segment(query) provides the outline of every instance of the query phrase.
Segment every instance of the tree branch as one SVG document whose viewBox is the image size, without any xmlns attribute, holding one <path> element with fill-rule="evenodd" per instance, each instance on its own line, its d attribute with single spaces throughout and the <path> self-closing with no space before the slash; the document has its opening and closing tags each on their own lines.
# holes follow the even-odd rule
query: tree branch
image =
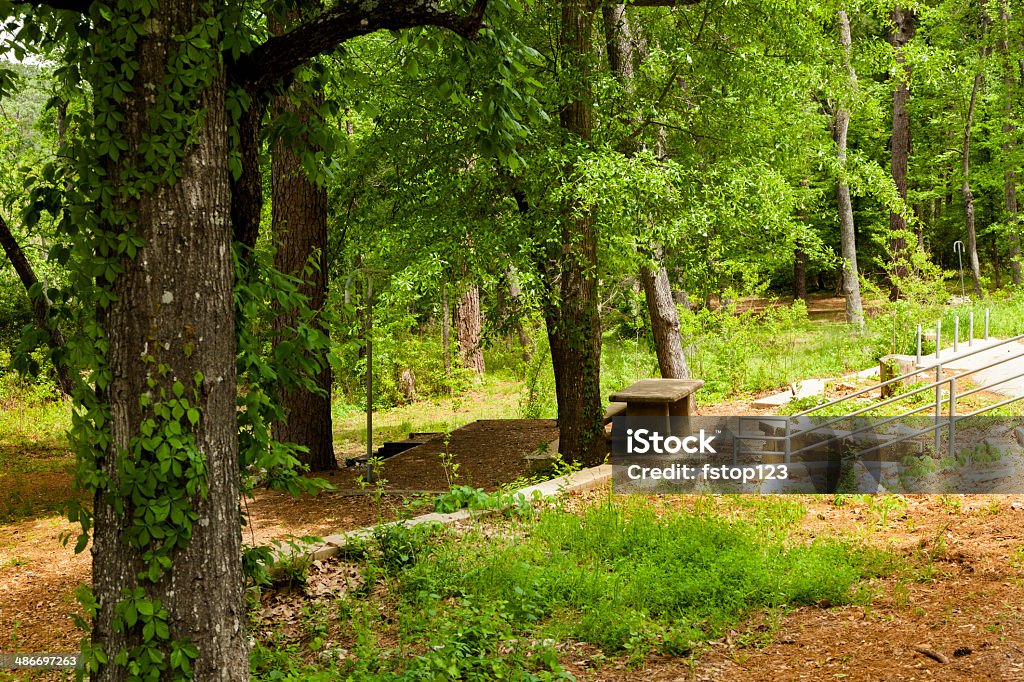
<svg viewBox="0 0 1024 682">
<path fill-rule="evenodd" d="M 63 393 L 70 396 L 74 389 L 75 383 L 67 366 L 57 357 L 64 352 L 65 341 L 59 328 L 50 316 L 50 303 L 44 291 L 32 292 L 39 282 L 31 265 L 4 219 L 0 215 L 0 245 L 20 278 L 30 298 L 37 325 L 47 333 L 49 345 L 54 353 L 53 362 L 56 372 L 57 383 Z"/>
<path fill-rule="evenodd" d="M 342 4 L 327 11 L 287 33 L 272 37 L 232 65 L 230 72 L 232 78 L 254 96 L 262 94 L 277 81 L 312 58 L 330 51 L 349 39 L 381 30 L 392 30 L 430 25 L 448 29 L 468 40 L 475 40 L 482 23 L 488 0 L 477 0 L 469 13 L 464 15 L 439 10 L 434 0 L 345 0 Z"/>
</svg>

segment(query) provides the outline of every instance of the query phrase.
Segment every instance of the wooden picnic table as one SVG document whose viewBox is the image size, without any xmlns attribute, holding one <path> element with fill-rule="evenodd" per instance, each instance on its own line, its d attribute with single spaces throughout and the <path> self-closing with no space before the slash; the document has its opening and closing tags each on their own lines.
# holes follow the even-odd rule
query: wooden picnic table
<svg viewBox="0 0 1024 682">
<path fill-rule="evenodd" d="M 629 387 L 611 395 L 609 399 L 614 402 L 626 403 L 626 416 L 653 416 L 658 417 L 681 416 L 692 416 L 695 410 L 694 392 L 701 388 L 705 382 L 701 380 L 652 378 L 638 381 Z"/>
</svg>

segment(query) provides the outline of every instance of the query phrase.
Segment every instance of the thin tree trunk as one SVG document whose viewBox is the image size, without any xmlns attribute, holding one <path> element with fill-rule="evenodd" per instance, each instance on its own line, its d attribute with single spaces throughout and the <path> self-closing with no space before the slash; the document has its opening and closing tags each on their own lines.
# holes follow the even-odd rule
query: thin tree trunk
<svg viewBox="0 0 1024 682">
<path fill-rule="evenodd" d="M 990 249 L 990 254 L 993 266 L 993 283 L 996 290 L 1002 289 L 1002 265 L 997 241 L 994 237 L 989 241 Z"/>
<path fill-rule="evenodd" d="M 970 154 L 971 132 L 977 97 L 984 75 L 980 72 L 974 78 L 965 125 L 962 152 L 962 163 L 963 179 L 962 190 L 965 206 L 965 222 L 968 239 L 967 249 L 973 284 L 974 292 L 977 298 L 981 298 L 983 294 L 981 284 L 980 265 L 978 257 L 974 199 L 969 180 L 970 168 Z"/>
<path fill-rule="evenodd" d="M 134 258 L 122 260 L 124 270 L 112 284 L 115 300 L 97 312 L 106 335 L 109 385 L 100 388 L 101 402 L 109 399 L 109 443 L 97 464 L 107 487 L 95 493 L 91 586 L 99 608 L 93 620 L 92 642 L 106 653 L 108 662 L 89 677 L 95 682 L 119 682 L 129 677 L 128 669 L 114 662 L 119 651 L 142 643 L 144 621 L 125 628 L 114 609 L 129 589 L 140 589 L 169 613 L 169 641 L 194 643 L 199 654 L 191 669 L 196 680 L 247 681 L 249 664 L 239 525 L 239 468 L 236 411 L 236 353 L 228 161 L 229 152 L 225 73 L 215 68 L 202 76 L 206 84 L 193 101 L 183 100 L 172 113 L 190 121 L 197 110 L 203 112 L 174 167 L 181 176 L 133 199 L 122 197 L 123 209 L 133 212 L 132 231 L 145 241 Z M 186 543 L 170 551 L 170 568 L 153 582 L 141 577 L 146 556 L 165 542 L 165 538 L 129 543 L 134 524 L 151 511 L 120 491 L 146 492 L 137 477 L 158 463 L 142 435 L 150 432 L 150 422 L 167 420 L 140 399 L 146 396 L 163 404 L 175 394 L 175 381 L 185 385 L 183 396 L 201 415 L 194 425 L 181 419 L 182 433 L 193 438 L 197 459 L 184 459 L 179 463 L 205 482 L 204 491 L 187 496 L 196 516 Z M 132 151 L 153 138 L 155 126 L 167 125 L 153 115 L 154 93 L 160 92 L 167 77 L 168 48 L 199 23 L 218 21 L 215 6 L 195 0 L 167 0 L 152 6 L 145 33 L 135 43 L 134 57 L 139 67 L 118 108 L 123 120 L 120 131 Z M 108 165 L 107 176 L 113 188 L 124 170 L 131 173 L 164 172 L 165 159 L 161 156 L 153 167 L 139 153 Z M 185 494 L 184 481 L 178 478 L 180 490 L 148 478 L 160 492 Z M 117 40 L 100 21 L 94 29 L 98 40 Z M 171 648 L 163 646 L 165 661 Z M 123 225 L 105 227 L 120 231 Z"/>
<path fill-rule="evenodd" d="M 508 297 L 511 303 L 512 313 L 519 343 L 525 360 L 529 361 L 533 355 L 533 342 L 523 323 L 522 306 L 522 294 L 517 271 L 514 266 L 509 266 L 507 273 Z"/>
<path fill-rule="evenodd" d="M 1017 127 L 1015 121 L 1014 106 L 1018 89 L 1018 77 L 1014 62 L 1010 54 L 1008 36 L 1010 19 L 1008 0 L 1001 0 L 999 12 L 1002 34 L 997 46 L 1003 58 L 1005 98 L 1004 119 L 1002 131 L 1006 139 L 1002 147 L 1005 158 L 1010 159 L 1016 145 L 1015 141 Z M 1021 242 L 1018 201 L 1016 187 L 1016 170 L 1009 164 L 1004 173 L 1004 197 L 1008 223 L 1009 263 L 1011 281 L 1016 287 L 1022 283 Z"/>
<path fill-rule="evenodd" d="M 308 177 L 302 166 L 300 154 L 282 140 L 278 140 L 272 150 L 271 173 L 272 197 L 272 230 L 277 248 L 273 263 L 277 269 L 305 281 L 298 291 L 307 297 L 309 309 L 320 314 L 326 303 L 328 277 L 327 250 L 327 189 Z M 318 391 L 288 389 L 280 396 L 285 418 L 273 423 L 272 431 L 275 441 L 300 445 L 307 450 L 295 456 L 313 472 L 329 471 L 339 468 L 333 447 L 331 399 L 332 377 L 330 367 L 324 358 L 313 359 L 322 366 L 314 378 Z M 314 121 L 322 95 L 296 108 L 285 94 L 275 98 L 273 105 L 275 112 L 295 115 L 304 125 Z M 300 320 L 298 310 L 280 310 L 274 321 L 274 347 L 288 342 Z M 321 332 L 329 334 L 318 314 L 316 321 Z M 306 272 L 311 257 L 315 257 L 315 267 Z M 274 27 L 278 33 L 284 27 Z"/>
<path fill-rule="evenodd" d="M 465 289 L 457 299 L 454 312 L 456 336 L 461 361 L 463 366 L 471 370 L 478 376 L 483 376 L 485 368 L 482 346 L 482 316 L 479 287 L 474 284 Z"/>
<path fill-rule="evenodd" d="M 907 176 L 911 139 L 910 125 L 907 105 L 910 95 L 909 83 L 911 68 L 906 62 L 903 49 L 914 36 L 915 28 L 915 18 L 912 11 L 903 7 L 898 7 L 891 13 L 895 27 L 888 40 L 896 52 L 896 87 L 893 93 L 893 106 L 891 152 L 891 172 L 899 196 L 906 203 L 908 186 Z M 908 275 L 907 258 L 907 220 L 901 212 L 890 212 L 890 226 L 889 251 L 893 260 L 892 279 L 890 286 L 890 300 L 897 300 L 901 295 L 898 280 Z"/>
<path fill-rule="evenodd" d="M 843 263 L 840 288 L 845 301 L 847 324 L 863 325 L 863 310 L 859 282 L 859 272 L 857 260 L 856 231 L 850 189 L 844 175 L 838 179 L 836 186 L 837 207 L 840 220 L 841 255 Z M 840 42 L 843 52 L 843 59 L 847 72 L 847 84 L 851 95 L 857 88 L 857 77 L 851 61 L 852 43 L 849 17 L 845 11 L 840 10 L 837 14 L 839 24 Z M 833 138 L 837 148 L 837 155 L 840 166 L 845 171 L 847 156 L 847 140 L 850 117 L 849 109 L 841 100 L 836 109 L 833 130 Z"/>
<path fill-rule="evenodd" d="M 798 246 L 794 250 L 794 276 L 793 289 L 794 299 L 799 300 L 806 300 L 807 296 L 807 278 L 808 256 L 806 252 Z"/>
<path fill-rule="evenodd" d="M 645 265 L 640 267 L 640 279 L 643 287 L 661 374 L 665 378 L 689 378 L 689 371 L 681 342 L 679 317 L 672 295 L 671 287 L 666 268 L 660 264 L 660 254 L 656 247 L 651 247 L 655 262 L 653 267 Z M 602 10 L 608 58 L 612 71 L 628 92 L 633 92 L 634 63 L 644 57 L 643 50 L 638 48 L 623 4 L 603 4 Z M 636 142 L 630 139 L 624 152 L 629 156 L 636 153 Z"/>
<path fill-rule="evenodd" d="M 37 326 L 47 334 L 47 342 L 51 350 L 57 385 L 64 395 L 71 396 L 75 386 L 75 382 L 71 373 L 62 358 L 65 352 L 65 342 L 60 329 L 50 315 L 51 304 L 45 292 L 41 289 L 34 294 L 32 290 L 39 283 L 34 270 L 4 219 L 0 215 L 0 243 L 9 261 L 17 273 L 29 296 Z"/>
<path fill-rule="evenodd" d="M 446 379 L 451 379 L 452 375 L 450 331 L 451 321 L 451 312 L 448 299 L 447 286 L 447 282 L 442 285 L 442 310 L 441 314 L 442 318 L 442 341 L 445 375 Z"/>
<path fill-rule="evenodd" d="M 568 460 L 596 464 L 604 459 L 606 452 L 603 427 L 603 404 L 600 387 L 601 332 L 597 288 L 597 234 L 593 216 L 589 211 L 580 210 L 579 202 L 570 194 L 563 202 L 561 244 L 555 248 L 545 273 L 549 288 L 544 310 L 555 377 L 561 452 Z M 591 34 L 596 6 L 593 0 L 562 0 L 559 45 L 566 69 L 572 71 L 574 88 L 561 108 L 559 118 L 561 127 L 571 140 L 589 142 L 592 136 L 592 89 L 590 67 L 592 52 Z M 574 170 L 570 167 L 566 175 L 571 178 Z"/>
</svg>

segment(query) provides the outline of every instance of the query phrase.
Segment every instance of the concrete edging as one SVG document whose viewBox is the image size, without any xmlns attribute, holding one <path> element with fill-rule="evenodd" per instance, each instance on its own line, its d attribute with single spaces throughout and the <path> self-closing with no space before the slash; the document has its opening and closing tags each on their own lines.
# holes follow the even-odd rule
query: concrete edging
<svg viewBox="0 0 1024 682">
<path fill-rule="evenodd" d="M 611 477 L 613 467 L 609 464 L 603 464 L 513 491 L 513 495 L 523 494 L 527 502 L 571 493 L 592 490 L 606 483 Z M 380 526 L 372 526 L 323 537 L 320 542 L 297 546 L 292 550 L 285 550 L 274 553 L 275 562 L 288 557 L 303 555 L 312 561 L 328 559 L 338 555 L 340 549 L 351 541 L 372 537 L 373 530 Z M 465 509 L 446 514 L 429 513 L 410 519 L 379 524 L 386 527 L 399 525 L 409 527 L 427 523 L 436 523 L 447 525 L 479 516 L 495 513 L 495 509 L 472 510 Z"/>
</svg>

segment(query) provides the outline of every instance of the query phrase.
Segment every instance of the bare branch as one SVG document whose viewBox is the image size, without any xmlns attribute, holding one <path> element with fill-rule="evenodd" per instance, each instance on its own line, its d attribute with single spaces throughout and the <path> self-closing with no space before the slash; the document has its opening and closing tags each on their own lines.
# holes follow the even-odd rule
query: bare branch
<svg viewBox="0 0 1024 682">
<path fill-rule="evenodd" d="M 326 11 L 317 17 L 300 25 L 288 33 L 272 37 L 232 66 L 230 75 L 252 95 L 260 95 L 277 81 L 312 58 L 330 51 L 349 39 L 381 30 L 391 30 L 424 26 L 435 26 L 448 29 L 468 40 L 475 40 L 482 23 L 488 0 L 477 0 L 469 13 L 465 15 L 440 10 L 433 0 L 346 0 L 342 4 Z"/>
</svg>

